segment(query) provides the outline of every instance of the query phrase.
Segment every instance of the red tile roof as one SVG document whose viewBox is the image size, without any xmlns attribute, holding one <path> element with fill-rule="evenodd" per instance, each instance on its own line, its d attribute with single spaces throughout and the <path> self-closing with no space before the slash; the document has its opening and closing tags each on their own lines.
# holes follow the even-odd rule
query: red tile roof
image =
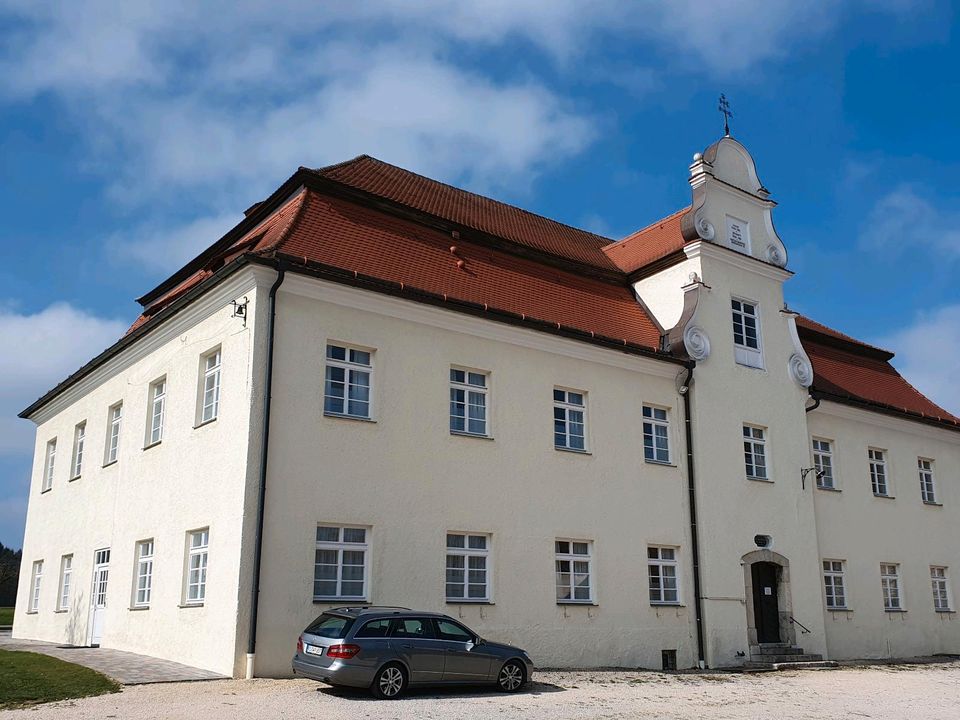
<svg viewBox="0 0 960 720">
<path fill-rule="evenodd" d="M 617 269 L 601 250 L 613 240 L 587 231 L 572 227 L 522 209 L 436 181 L 366 155 L 362 155 L 346 162 L 318 169 L 319 175 L 370 194 L 431 215 L 553 255 L 607 270 Z"/>
<path fill-rule="evenodd" d="M 927 398 L 906 381 L 888 361 L 894 354 L 862 342 L 801 316 L 797 318 L 798 329 L 802 344 L 810 358 L 814 369 L 813 390 L 829 399 L 876 406 L 880 408 L 954 425 L 960 425 L 960 419 Z"/>
<path fill-rule="evenodd" d="M 372 203 L 305 187 L 236 241 L 227 243 L 190 274 L 151 303 L 127 333 L 144 325 L 153 315 L 212 276 L 222 266 L 238 256 L 280 257 L 302 265 L 337 269 L 343 276 L 371 278 L 449 303 L 465 303 L 529 321 L 537 321 L 656 352 L 661 338 L 655 323 L 633 296 L 627 274 L 684 247 L 679 222 L 686 208 L 612 245 L 605 239 L 408 172 L 364 155 L 354 160 L 312 172 L 389 203 Z M 922 396 L 887 362 L 894 355 L 803 317 L 798 318 L 798 331 L 815 369 L 814 390 L 830 398 L 956 426 L 960 420 Z M 487 246 L 483 237 L 453 239 L 450 234 L 391 210 L 389 202 L 509 241 L 506 247 Z M 507 251 L 516 245 L 606 270 L 616 266 L 620 282 L 609 282 L 578 271 L 574 264 L 565 269 Z"/>
<path fill-rule="evenodd" d="M 612 262 L 623 272 L 630 273 L 682 249 L 685 243 L 681 233 L 681 218 L 690 208 L 686 207 L 630 235 L 616 243 L 604 247 L 603 251 Z"/>
</svg>

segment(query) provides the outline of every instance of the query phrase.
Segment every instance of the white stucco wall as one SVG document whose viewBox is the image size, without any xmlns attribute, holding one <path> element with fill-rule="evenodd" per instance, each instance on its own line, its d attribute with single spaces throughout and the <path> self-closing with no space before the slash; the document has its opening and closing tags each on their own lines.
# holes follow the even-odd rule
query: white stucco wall
<svg viewBox="0 0 960 720">
<path fill-rule="evenodd" d="M 960 488 L 956 485 L 960 466 L 960 434 L 914 422 L 825 402 L 810 414 L 810 435 L 832 441 L 836 491 L 816 490 L 817 531 L 821 557 L 846 560 L 845 581 L 849 611 L 824 610 L 829 653 L 833 658 L 904 657 L 922 654 L 960 652 L 960 621 L 955 613 L 935 612 L 929 572 L 930 565 L 949 567 L 953 606 L 956 611 L 960 554 L 957 529 L 960 525 Z M 903 613 L 884 611 L 880 574 L 880 563 L 899 563 Z M 873 496 L 867 453 L 869 447 L 886 449 L 891 499 Z M 936 498 L 941 505 L 927 505 L 922 502 L 917 465 L 918 456 L 935 460 Z"/>
<path fill-rule="evenodd" d="M 247 270 L 234 275 L 163 326 L 123 352 L 43 412 L 38 429 L 23 551 L 23 562 L 13 636 L 76 644 L 88 643 L 94 550 L 111 548 L 106 617 L 101 645 L 157 656 L 227 674 L 235 673 L 242 521 L 247 483 L 254 339 L 257 298 L 253 271 Z M 183 601 L 186 532 L 209 526 L 209 563 L 204 607 L 180 607 Z M 196 428 L 200 356 L 219 344 L 222 349 L 220 413 L 216 421 Z M 150 537 L 155 543 L 152 601 L 149 610 L 132 610 L 136 542 Z M 168 383 L 162 443 L 144 450 L 150 383 L 165 374 Z M 123 416 L 118 462 L 104 468 L 108 407 L 122 400 Z M 57 612 L 61 556 L 73 553 L 72 595 L 68 612 Z M 87 420 L 83 475 L 69 482 L 75 424 Z M 45 444 L 56 436 L 58 447 L 52 490 L 41 493 Z M 27 612 L 33 561 L 45 561 L 38 612 Z M 250 323 L 232 316 L 231 299 L 249 299 Z"/>
<path fill-rule="evenodd" d="M 286 675 L 298 632 L 327 606 L 312 603 L 316 524 L 347 523 L 371 526 L 372 557 L 370 602 L 449 612 L 485 636 L 522 645 L 543 666 L 607 665 L 660 667 L 660 649 L 677 649 L 681 667 L 695 663 L 691 568 L 683 469 L 647 464 L 643 460 L 641 408 L 645 401 L 670 408 L 674 459 L 681 459 L 675 375 L 680 368 L 533 332 L 321 282 L 291 277 L 281 290 L 278 315 L 276 368 L 257 664 L 257 674 Z M 375 349 L 375 422 L 323 417 L 324 348 L 328 338 Z M 445 535 L 454 530 L 492 533 L 494 604 L 458 605 L 444 602 Z M 448 368 L 453 364 L 489 371 L 492 440 L 450 435 Z M 596 605 L 562 607 L 555 602 L 554 539 L 566 537 L 594 540 Z M 587 391 L 590 455 L 554 450 L 552 431 L 552 391 L 555 385 Z M 649 543 L 680 546 L 684 608 L 652 608 L 648 600 L 646 549 Z"/>
</svg>

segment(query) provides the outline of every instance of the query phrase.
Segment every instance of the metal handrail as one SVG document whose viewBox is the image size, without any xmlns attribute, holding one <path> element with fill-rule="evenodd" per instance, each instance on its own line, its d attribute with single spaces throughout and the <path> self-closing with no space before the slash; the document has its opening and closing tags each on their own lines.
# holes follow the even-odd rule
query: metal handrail
<svg viewBox="0 0 960 720">
<path fill-rule="evenodd" d="M 813 632 L 793 617 L 790 615 L 789 620 L 790 622 L 800 627 L 803 634 L 809 634 Z"/>
</svg>

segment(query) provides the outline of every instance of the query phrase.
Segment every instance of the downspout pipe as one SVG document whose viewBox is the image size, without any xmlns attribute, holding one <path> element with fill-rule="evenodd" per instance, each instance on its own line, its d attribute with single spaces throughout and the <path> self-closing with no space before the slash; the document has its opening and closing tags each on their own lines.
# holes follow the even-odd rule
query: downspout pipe
<svg viewBox="0 0 960 720">
<path fill-rule="evenodd" d="M 252 679 L 254 675 L 257 628 L 264 520 L 265 496 L 267 477 L 272 391 L 275 327 L 277 293 L 285 278 L 286 270 L 282 262 L 277 263 L 277 277 L 270 289 L 268 299 L 269 306 L 267 324 L 267 349 L 264 382 L 264 391 L 257 514 L 254 542 L 255 549 L 253 571 L 245 678 Z"/>
<path fill-rule="evenodd" d="M 805 412 L 809 413 L 819 407 L 821 403 L 821 398 L 813 392 L 810 392 L 810 397 L 814 400 L 814 404 L 810 406 L 805 408 Z"/>
<path fill-rule="evenodd" d="M 695 364 L 692 362 L 686 366 L 687 374 L 681 386 L 684 408 L 684 416 L 689 503 L 690 509 L 690 526 L 693 561 L 694 601 L 698 662 L 700 669 L 706 669 L 702 604 L 699 537 L 694 464 L 694 450 L 691 411 L 691 386 Z"/>
</svg>

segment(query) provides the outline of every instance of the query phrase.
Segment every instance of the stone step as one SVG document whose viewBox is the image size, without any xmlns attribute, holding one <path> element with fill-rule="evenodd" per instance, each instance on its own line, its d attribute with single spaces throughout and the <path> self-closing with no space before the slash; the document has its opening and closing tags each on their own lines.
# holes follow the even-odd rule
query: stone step
<svg viewBox="0 0 960 720">
<path fill-rule="evenodd" d="M 759 666 L 776 664 L 797 663 L 822 662 L 824 658 L 819 654 L 784 654 L 782 655 L 752 655 L 749 660 L 745 664 L 745 666 Z"/>
<path fill-rule="evenodd" d="M 826 661 L 820 660 L 818 661 L 782 662 L 773 663 L 749 662 L 744 664 L 744 670 L 747 672 L 766 672 L 792 670 L 811 670 L 830 669 L 839 667 L 838 663 L 834 661 Z"/>
<path fill-rule="evenodd" d="M 785 644 L 763 644 L 756 646 L 752 646 L 750 650 L 751 656 L 756 655 L 775 655 L 794 654 L 799 655 L 804 653 L 802 648 Z"/>
</svg>

